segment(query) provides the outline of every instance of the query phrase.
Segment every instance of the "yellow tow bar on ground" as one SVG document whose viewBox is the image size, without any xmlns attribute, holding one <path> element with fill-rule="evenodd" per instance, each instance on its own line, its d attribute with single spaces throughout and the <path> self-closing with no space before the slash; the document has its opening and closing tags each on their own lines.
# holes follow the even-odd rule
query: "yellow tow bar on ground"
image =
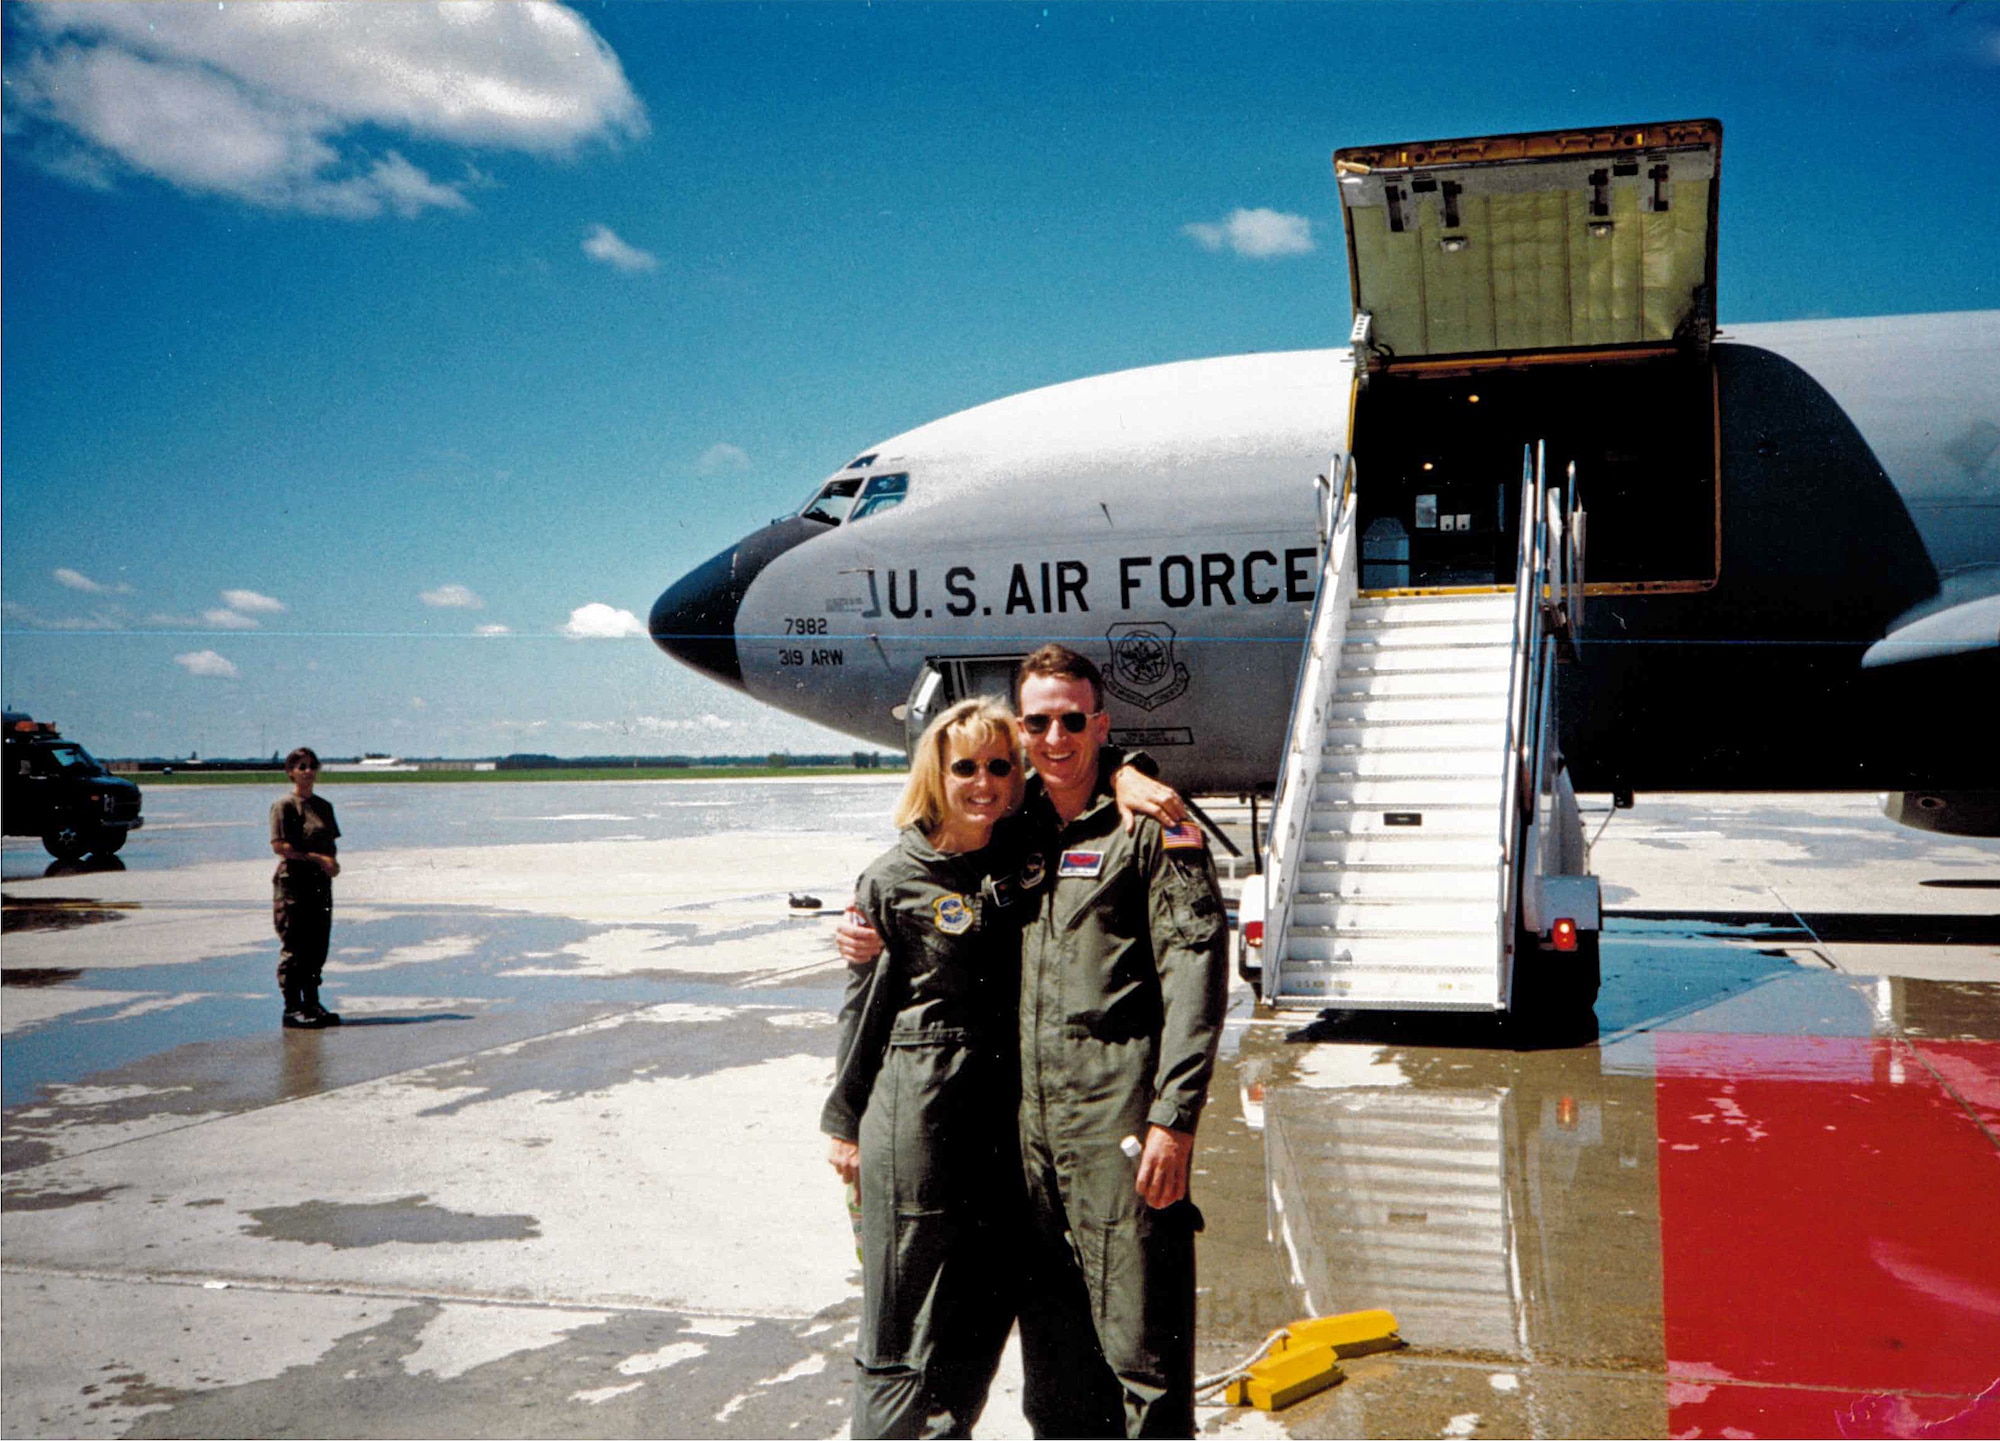
<svg viewBox="0 0 2000 1441">
<path fill-rule="evenodd" d="M 1273 1333 L 1252 1361 L 1227 1383 L 1226 1404 L 1269 1410 L 1282 1409 L 1345 1378 L 1337 1360 L 1393 1348 L 1401 1344 L 1394 1314 L 1380 1309 L 1301 1319 Z"/>
</svg>

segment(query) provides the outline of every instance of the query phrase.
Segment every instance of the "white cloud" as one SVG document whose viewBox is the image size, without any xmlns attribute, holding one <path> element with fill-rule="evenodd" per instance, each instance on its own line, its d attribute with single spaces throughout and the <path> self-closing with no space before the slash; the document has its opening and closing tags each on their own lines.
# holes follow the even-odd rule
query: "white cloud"
<svg viewBox="0 0 2000 1441">
<path fill-rule="evenodd" d="M 239 672 L 235 665 L 212 649 L 201 650 L 174 656 L 174 662 L 195 676 L 234 679 L 238 678 Z"/>
<path fill-rule="evenodd" d="M 696 465 L 699 472 L 705 475 L 746 472 L 752 468 L 752 463 L 746 451 L 735 445 L 725 442 L 712 445 L 698 458 Z"/>
<path fill-rule="evenodd" d="M 458 185 L 433 181 L 428 175 L 393 149 L 372 166 L 361 192 L 378 194 L 386 206 L 404 219 L 414 217 L 428 207 L 459 210 L 473 209 Z"/>
<path fill-rule="evenodd" d="M 52 572 L 53 578 L 60 584 L 67 588 L 91 594 L 129 594 L 133 588 L 126 584 L 110 585 L 98 582 L 76 570 L 60 566 Z"/>
<path fill-rule="evenodd" d="M 8 626 L 49 630 L 83 631 L 88 630 L 126 630 L 130 625 L 122 612 L 115 607 L 100 609 L 87 616 L 77 617 L 48 617 L 33 609 L 13 601 L 0 602 L 0 615 Z"/>
<path fill-rule="evenodd" d="M 1317 246 L 1311 235 L 1311 222 L 1307 217 L 1288 214 L 1266 208 L 1248 209 L 1238 208 L 1220 223 L 1191 222 L 1182 229 L 1206 249 L 1213 251 L 1228 249 L 1245 258 L 1264 259 L 1311 253 Z"/>
<path fill-rule="evenodd" d="M 450 583 L 420 593 L 419 598 L 426 606 L 445 608 L 484 608 L 483 599 L 464 584 Z"/>
<path fill-rule="evenodd" d="M 628 721 L 573 721 L 564 723 L 568 729 L 585 732 L 597 732 L 675 734 L 698 732 L 711 734 L 743 729 L 744 722 L 726 720 L 712 712 L 694 718 L 668 718 L 646 715 L 638 716 Z"/>
<path fill-rule="evenodd" d="M 10 46 L 9 82 L 24 131 L 41 164 L 76 183 L 106 188 L 122 173 L 142 174 L 192 192 L 225 196 L 268 208 L 351 217 L 469 208 L 463 192 L 474 180 L 440 182 L 380 139 L 394 134 L 424 143 L 560 154 L 590 139 L 643 135 L 647 119 L 614 54 L 581 15 L 554 4 L 363 5 L 342 3 L 136 4 L 53 4 L 19 8 L 18 43 Z"/>
<path fill-rule="evenodd" d="M 271 597 L 246 589 L 229 589 L 220 592 L 221 598 L 231 609 L 248 614 L 257 613 L 272 614 L 285 612 L 285 604 Z"/>
<path fill-rule="evenodd" d="M 501 636 L 511 634 L 511 629 L 506 624 L 482 624 L 475 629 L 475 634 L 481 636 Z"/>
<path fill-rule="evenodd" d="M 203 612 L 202 620 L 206 624 L 217 628 L 239 630 L 258 628 L 259 622 L 253 618 L 231 609 L 211 608 Z"/>
<path fill-rule="evenodd" d="M 665 731 L 687 731 L 724 732 L 742 728 L 743 723 L 727 720 L 713 713 L 707 713 L 698 717 L 682 719 L 670 719 L 647 716 L 638 718 L 641 728 Z"/>
<path fill-rule="evenodd" d="M 648 635 L 647 629 L 632 612 L 615 608 L 602 602 L 593 602 L 574 609 L 562 633 L 573 639 L 606 639 Z"/>
<path fill-rule="evenodd" d="M 595 224 L 580 246 L 585 253 L 594 259 L 629 273 L 654 270 L 658 264 L 657 257 L 651 253 L 628 244 L 605 225 Z"/>
</svg>

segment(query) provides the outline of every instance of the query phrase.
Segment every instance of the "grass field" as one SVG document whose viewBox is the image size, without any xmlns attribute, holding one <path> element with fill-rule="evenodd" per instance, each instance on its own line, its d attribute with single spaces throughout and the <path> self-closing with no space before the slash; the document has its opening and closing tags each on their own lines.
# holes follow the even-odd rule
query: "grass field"
<svg viewBox="0 0 2000 1441">
<path fill-rule="evenodd" d="M 813 767 L 723 766 L 655 767 L 606 766 L 543 769 L 322 772 L 319 782 L 321 786 L 342 784 L 587 781 L 610 780 L 704 780 L 727 779 L 756 780 L 793 777 L 811 778 L 837 776 L 884 778 L 904 774 L 899 768 L 859 769 L 848 766 Z M 246 771 L 209 771 L 198 767 L 172 772 L 122 772 L 143 787 L 182 785 L 287 785 L 287 777 L 281 769 Z"/>
</svg>

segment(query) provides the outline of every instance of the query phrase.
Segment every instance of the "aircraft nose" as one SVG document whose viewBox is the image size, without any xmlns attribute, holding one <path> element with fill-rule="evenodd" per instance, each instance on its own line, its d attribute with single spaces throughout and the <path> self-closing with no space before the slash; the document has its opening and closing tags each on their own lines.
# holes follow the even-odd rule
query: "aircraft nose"
<svg viewBox="0 0 2000 1441">
<path fill-rule="evenodd" d="M 742 679 L 733 626 L 742 593 L 731 585 L 736 550 L 733 546 L 690 571 L 658 597 L 649 616 L 649 631 L 658 646 L 676 659 L 723 682 L 742 688 Z"/>
<path fill-rule="evenodd" d="M 746 591 L 766 566 L 778 556 L 826 528 L 817 522 L 793 518 L 777 521 L 703 562 L 666 589 L 653 604 L 648 628 L 658 647 L 674 658 L 726 684 L 745 690 L 736 637 L 736 620 Z"/>
</svg>

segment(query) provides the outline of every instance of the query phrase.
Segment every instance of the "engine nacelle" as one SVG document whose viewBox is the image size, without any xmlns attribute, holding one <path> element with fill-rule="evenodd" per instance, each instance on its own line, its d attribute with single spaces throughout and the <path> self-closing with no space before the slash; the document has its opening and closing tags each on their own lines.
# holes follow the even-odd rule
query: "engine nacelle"
<svg viewBox="0 0 2000 1441">
<path fill-rule="evenodd" d="M 1980 837 L 2000 837 L 2000 791 L 1912 791 L 1889 793 L 1883 797 L 1884 812 L 1891 819 L 1909 827 L 1941 833 Z"/>
</svg>

